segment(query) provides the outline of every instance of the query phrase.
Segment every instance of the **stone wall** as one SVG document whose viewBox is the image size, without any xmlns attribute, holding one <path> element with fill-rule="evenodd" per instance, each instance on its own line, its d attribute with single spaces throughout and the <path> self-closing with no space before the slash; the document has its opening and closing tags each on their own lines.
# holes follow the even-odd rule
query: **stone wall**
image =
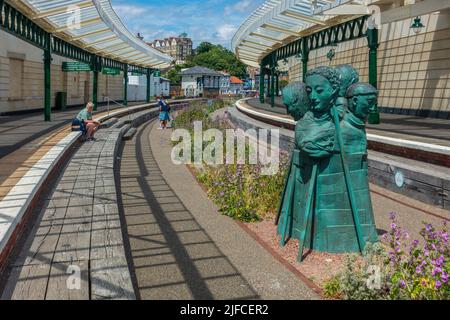
<svg viewBox="0 0 450 320">
<path fill-rule="evenodd" d="M 384 112 L 391 112 L 414 115 L 446 118 L 450 119 L 450 10 L 422 16 L 422 22 L 426 27 L 417 36 L 410 27 L 412 21 L 409 19 L 383 25 L 380 31 L 380 44 L 378 56 L 379 90 L 380 88 L 379 105 Z M 360 73 L 362 81 L 368 82 L 368 51 L 366 37 L 358 40 L 346 42 L 335 48 L 336 54 L 331 63 L 326 56 L 331 47 L 315 50 L 310 53 L 309 69 L 323 65 L 352 64 Z M 302 73 L 301 63 L 298 58 L 289 58 L 290 81 L 300 80 Z"/>
<path fill-rule="evenodd" d="M 44 109 L 44 73 L 43 54 L 42 50 L 6 32 L 0 30 L 0 113 Z M 54 54 L 51 69 L 51 80 L 52 108 L 55 104 L 56 93 L 60 91 L 67 92 L 67 105 L 80 105 L 92 99 L 93 72 L 62 72 L 62 62 L 72 60 L 55 55 Z M 103 101 L 103 96 L 108 96 L 113 100 L 123 100 L 123 75 L 115 76 L 106 76 L 99 73 L 98 96 L 99 102 Z"/>
</svg>

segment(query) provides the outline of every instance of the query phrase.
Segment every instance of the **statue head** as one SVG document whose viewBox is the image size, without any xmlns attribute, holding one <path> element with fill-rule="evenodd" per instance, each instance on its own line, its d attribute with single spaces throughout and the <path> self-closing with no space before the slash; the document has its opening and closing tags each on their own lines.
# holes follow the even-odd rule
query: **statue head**
<svg viewBox="0 0 450 320">
<path fill-rule="evenodd" d="M 347 64 L 343 65 L 339 65 L 334 68 L 339 72 L 340 76 L 341 84 L 340 86 L 339 97 L 345 97 L 347 90 L 351 85 L 356 83 L 359 82 L 359 75 L 356 69 L 355 69 L 350 65 Z"/>
<path fill-rule="evenodd" d="M 283 103 L 286 105 L 288 114 L 289 114 L 297 121 L 301 119 L 308 110 L 310 106 L 310 101 L 306 91 L 306 85 L 298 81 L 290 83 L 284 88 L 282 93 L 283 97 Z"/>
<path fill-rule="evenodd" d="M 306 90 L 311 102 L 311 110 L 314 112 L 327 112 L 333 105 L 338 95 L 340 87 L 340 77 L 338 72 L 333 67 L 319 67 L 306 73 Z"/>
<path fill-rule="evenodd" d="M 348 99 L 348 108 L 351 113 L 362 120 L 366 121 L 370 112 L 376 105 L 378 93 L 377 89 L 368 83 L 357 83 L 350 86 L 347 91 L 346 95 Z"/>
</svg>

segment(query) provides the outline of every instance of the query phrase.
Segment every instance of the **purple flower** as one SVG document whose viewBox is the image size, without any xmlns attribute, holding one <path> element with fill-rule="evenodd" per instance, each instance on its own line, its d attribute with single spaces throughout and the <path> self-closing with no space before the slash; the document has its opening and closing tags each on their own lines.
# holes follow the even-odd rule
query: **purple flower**
<svg viewBox="0 0 450 320">
<path fill-rule="evenodd" d="M 396 218 L 396 213 L 394 212 L 390 212 L 389 215 L 389 219 L 391 220 L 395 220 Z"/>
<path fill-rule="evenodd" d="M 446 272 L 442 272 L 441 276 L 441 280 L 445 283 L 449 282 L 448 281 L 448 278 L 449 276 Z"/>
<path fill-rule="evenodd" d="M 416 248 L 419 244 L 419 240 L 414 240 L 412 244 L 413 248 Z"/>
<path fill-rule="evenodd" d="M 422 272 L 422 267 L 421 266 L 417 266 L 416 268 L 416 272 L 417 274 L 421 274 Z"/>
<path fill-rule="evenodd" d="M 425 228 L 427 232 L 430 232 L 432 229 L 432 225 L 430 224 L 426 224 Z"/>
<path fill-rule="evenodd" d="M 402 278 L 399 282 L 399 284 L 401 288 L 405 288 L 406 287 L 406 283 Z"/>
<path fill-rule="evenodd" d="M 435 288 L 438 289 L 439 289 L 442 285 L 441 281 L 437 280 L 435 283 Z"/>
<path fill-rule="evenodd" d="M 437 273 L 438 274 L 442 273 L 442 269 L 438 267 L 434 269 L 433 269 L 432 274 L 434 277 Z"/>
<path fill-rule="evenodd" d="M 398 226 L 394 223 L 391 223 L 391 229 L 395 230 L 397 227 Z"/>
</svg>

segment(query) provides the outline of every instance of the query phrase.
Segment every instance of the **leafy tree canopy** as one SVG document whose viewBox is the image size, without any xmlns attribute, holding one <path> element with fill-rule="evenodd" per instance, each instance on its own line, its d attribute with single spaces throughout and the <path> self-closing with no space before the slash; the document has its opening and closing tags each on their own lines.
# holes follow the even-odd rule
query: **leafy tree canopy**
<svg viewBox="0 0 450 320">
<path fill-rule="evenodd" d="M 208 42 L 202 42 L 195 50 L 195 54 L 187 60 L 186 64 L 174 66 L 165 76 L 170 79 L 172 84 L 177 84 L 181 82 L 181 77 L 179 74 L 181 69 L 188 68 L 195 66 L 203 66 L 218 71 L 226 71 L 231 75 L 240 78 L 244 78 L 246 74 L 246 65 L 238 60 L 233 52 L 220 45 L 215 45 Z"/>
</svg>

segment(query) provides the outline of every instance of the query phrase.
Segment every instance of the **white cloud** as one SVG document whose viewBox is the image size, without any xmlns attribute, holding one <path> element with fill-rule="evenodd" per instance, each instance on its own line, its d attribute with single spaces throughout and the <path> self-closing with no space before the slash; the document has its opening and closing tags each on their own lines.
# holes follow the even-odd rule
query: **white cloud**
<svg viewBox="0 0 450 320">
<path fill-rule="evenodd" d="M 112 3 L 114 8 L 119 15 L 126 26 L 135 34 L 139 32 L 144 36 L 146 41 L 151 41 L 157 38 L 162 38 L 179 35 L 183 32 L 187 32 L 189 37 L 194 41 L 194 46 L 204 41 L 220 44 L 229 47 L 231 40 L 238 27 L 248 15 L 265 0 L 215 0 L 193 1 L 169 0 L 161 1 L 127 0 L 113 0 Z"/>
<path fill-rule="evenodd" d="M 132 5 L 128 5 L 120 4 L 114 6 L 115 11 L 122 17 L 127 17 L 127 19 L 132 18 L 137 18 L 141 17 L 145 15 L 147 11 L 147 8 L 142 6 Z"/>
<path fill-rule="evenodd" d="M 221 40 L 226 41 L 230 41 L 237 29 L 234 25 L 229 24 L 225 24 L 220 26 L 217 28 L 216 36 Z"/>
<path fill-rule="evenodd" d="M 247 12 L 252 5 L 252 0 L 242 0 L 240 1 L 239 1 L 233 5 L 224 7 L 224 11 L 225 15 L 230 15 L 237 12 L 241 13 L 246 12 Z"/>
</svg>

